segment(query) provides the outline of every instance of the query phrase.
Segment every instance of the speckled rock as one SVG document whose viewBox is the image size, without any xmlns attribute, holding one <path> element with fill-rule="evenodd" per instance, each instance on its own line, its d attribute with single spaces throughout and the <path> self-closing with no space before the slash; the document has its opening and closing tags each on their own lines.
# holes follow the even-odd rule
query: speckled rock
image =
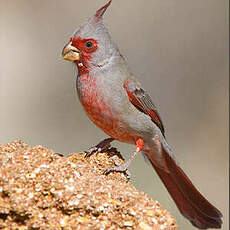
<svg viewBox="0 0 230 230">
<path fill-rule="evenodd" d="M 156 230 L 176 230 L 177 228 L 175 220 L 158 202 L 151 199 L 145 194 L 139 191 L 127 180 L 125 175 L 121 173 L 111 173 L 108 175 L 102 175 L 106 168 L 114 165 L 113 161 L 111 157 L 113 153 L 99 153 L 86 158 L 84 153 L 78 153 L 72 154 L 67 157 L 62 157 L 47 149 L 41 146 L 31 147 L 20 141 L 0 145 L 0 229 L 17 229 L 21 230 L 32 229 L 84 229 L 101 230 L 105 229 L 114 230 L 125 229 Z M 117 162 L 123 162 L 117 152 Z"/>
</svg>

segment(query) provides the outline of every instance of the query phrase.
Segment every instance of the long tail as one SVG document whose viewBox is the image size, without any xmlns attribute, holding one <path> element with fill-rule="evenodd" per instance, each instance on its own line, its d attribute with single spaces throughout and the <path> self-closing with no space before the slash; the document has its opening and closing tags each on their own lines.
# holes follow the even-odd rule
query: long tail
<svg viewBox="0 0 230 230">
<path fill-rule="evenodd" d="M 148 154 L 148 158 L 166 187 L 171 196 L 175 202 L 182 215 L 189 219 L 192 224 L 196 227 L 200 229 L 217 228 L 221 228 L 222 220 L 222 215 L 220 211 L 207 201 L 195 187 L 190 180 L 183 171 L 176 163 L 172 157 L 162 147 L 162 151 L 163 159 L 165 164 L 165 168 L 158 166 L 154 160 L 154 155 L 150 153 Z"/>
</svg>

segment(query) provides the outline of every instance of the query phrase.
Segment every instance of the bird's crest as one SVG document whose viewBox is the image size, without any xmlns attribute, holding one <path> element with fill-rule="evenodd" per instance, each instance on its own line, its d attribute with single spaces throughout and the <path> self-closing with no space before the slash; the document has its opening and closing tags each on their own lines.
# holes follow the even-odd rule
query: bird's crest
<svg viewBox="0 0 230 230">
<path fill-rule="evenodd" d="M 104 5 L 104 6 L 97 10 L 95 15 L 94 16 L 95 21 L 98 22 L 103 16 L 105 12 L 110 5 L 112 1 L 113 0 L 111 0 Z"/>
</svg>

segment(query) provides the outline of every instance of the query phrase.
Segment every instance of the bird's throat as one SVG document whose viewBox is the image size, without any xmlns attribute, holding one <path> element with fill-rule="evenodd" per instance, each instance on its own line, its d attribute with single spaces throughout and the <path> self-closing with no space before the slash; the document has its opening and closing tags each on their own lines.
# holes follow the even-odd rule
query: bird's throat
<svg viewBox="0 0 230 230">
<path fill-rule="evenodd" d="M 76 61 L 75 63 L 78 69 L 78 71 L 79 75 L 88 74 L 90 71 L 90 67 L 86 64 L 82 62 Z"/>
</svg>

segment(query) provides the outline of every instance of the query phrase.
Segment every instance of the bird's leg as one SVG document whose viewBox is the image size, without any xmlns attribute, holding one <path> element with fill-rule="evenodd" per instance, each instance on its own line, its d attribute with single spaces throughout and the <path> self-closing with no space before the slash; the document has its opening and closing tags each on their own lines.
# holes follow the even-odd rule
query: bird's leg
<svg viewBox="0 0 230 230">
<path fill-rule="evenodd" d="M 126 162 L 122 164 L 118 165 L 117 163 L 118 162 L 113 159 L 116 166 L 107 168 L 104 173 L 105 174 L 109 174 L 111 172 L 124 172 L 128 175 L 127 176 L 129 180 L 130 173 L 127 171 L 129 166 L 137 154 L 142 150 L 143 146 L 143 141 L 140 137 L 136 142 L 136 150 Z"/>
<path fill-rule="evenodd" d="M 84 152 L 86 153 L 85 157 L 88 157 L 95 153 L 96 153 L 108 150 L 111 146 L 110 143 L 115 139 L 113 138 L 107 138 L 105 139 L 100 142 L 95 146 L 90 148 L 90 149 Z"/>
</svg>

